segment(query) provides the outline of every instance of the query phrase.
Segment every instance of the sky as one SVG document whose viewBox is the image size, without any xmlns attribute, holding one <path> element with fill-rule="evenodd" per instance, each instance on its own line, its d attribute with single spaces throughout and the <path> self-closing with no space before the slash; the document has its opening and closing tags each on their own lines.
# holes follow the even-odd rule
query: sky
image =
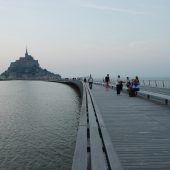
<svg viewBox="0 0 170 170">
<path fill-rule="evenodd" d="M 28 53 L 34 57 L 34 59 L 39 60 L 41 67 L 60 75 L 63 77 L 73 77 L 86 76 L 90 74 L 94 77 L 104 77 L 107 73 L 112 77 L 119 75 L 123 77 L 129 76 L 132 77 L 137 75 L 140 77 L 170 77 L 169 71 L 170 61 L 170 0 L 0 0 L 0 74 L 9 67 L 10 63 L 18 59 L 19 57 L 24 56 L 26 47 L 28 48 Z"/>
</svg>

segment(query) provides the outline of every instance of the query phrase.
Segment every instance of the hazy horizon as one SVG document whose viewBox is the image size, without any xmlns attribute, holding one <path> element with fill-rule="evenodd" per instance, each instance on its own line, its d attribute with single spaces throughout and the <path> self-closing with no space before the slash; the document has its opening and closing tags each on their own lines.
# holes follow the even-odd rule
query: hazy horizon
<svg viewBox="0 0 170 170">
<path fill-rule="evenodd" d="M 60 1 L 52 0 L 0 0 L 0 18 L 1 22 L 0 37 L 0 74 L 7 69 L 12 61 L 13 62 L 24 55 L 26 46 L 28 49 L 28 53 L 38 60 L 41 67 L 64 77 L 71 77 L 86 76 L 91 74 L 95 77 L 103 77 L 109 73 L 111 77 L 115 77 L 119 74 L 123 77 L 129 76 L 131 77 L 137 75 L 140 77 L 169 77 L 170 50 L 169 46 L 170 38 L 170 0 L 127 0 L 126 2 L 122 0 L 107 0 L 103 1 L 99 0 L 64 0 Z"/>
</svg>

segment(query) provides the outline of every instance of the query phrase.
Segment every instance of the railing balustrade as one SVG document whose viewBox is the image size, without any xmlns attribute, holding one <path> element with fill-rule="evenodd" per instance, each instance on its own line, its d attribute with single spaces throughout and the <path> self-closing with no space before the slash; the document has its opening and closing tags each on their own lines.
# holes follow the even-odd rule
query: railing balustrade
<svg viewBox="0 0 170 170">
<path fill-rule="evenodd" d="M 170 89 L 170 80 L 154 80 L 140 79 L 140 85 L 143 86 L 155 87 L 160 88 L 165 88 Z M 115 85 L 116 83 L 116 79 L 111 79 L 111 82 L 110 83 Z M 102 82 L 104 81 L 97 79 L 95 81 L 103 83 Z M 123 79 L 123 82 L 126 82 L 126 79 Z"/>
</svg>

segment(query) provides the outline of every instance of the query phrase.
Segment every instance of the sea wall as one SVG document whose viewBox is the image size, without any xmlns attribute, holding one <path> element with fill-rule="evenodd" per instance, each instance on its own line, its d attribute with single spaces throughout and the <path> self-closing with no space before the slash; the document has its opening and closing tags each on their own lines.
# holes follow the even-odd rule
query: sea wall
<svg viewBox="0 0 170 170">
<path fill-rule="evenodd" d="M 67 80 L 65 81 L 58 81 L 61 83 L 67 84 L 72 86 L 76 88 L 79 92 L 82 98 L 83 94 L 83 82 L 79 80 Z"/>
</svg>

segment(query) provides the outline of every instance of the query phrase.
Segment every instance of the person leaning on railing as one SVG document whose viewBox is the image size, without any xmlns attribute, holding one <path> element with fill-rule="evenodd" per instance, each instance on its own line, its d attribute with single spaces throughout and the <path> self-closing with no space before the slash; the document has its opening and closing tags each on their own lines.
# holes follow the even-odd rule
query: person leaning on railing
<svg viewBox="0 0 170 170">
<path fill-rule="evenodd" d="M 131 83 L 129 90 L 129 96 L 132 97 L 137 96 L 137 91 L 141 90 L 140 89 L 140 84 L 138 76 L 136 76 L 135 79 L 132 80 Z"/>
</svg>

